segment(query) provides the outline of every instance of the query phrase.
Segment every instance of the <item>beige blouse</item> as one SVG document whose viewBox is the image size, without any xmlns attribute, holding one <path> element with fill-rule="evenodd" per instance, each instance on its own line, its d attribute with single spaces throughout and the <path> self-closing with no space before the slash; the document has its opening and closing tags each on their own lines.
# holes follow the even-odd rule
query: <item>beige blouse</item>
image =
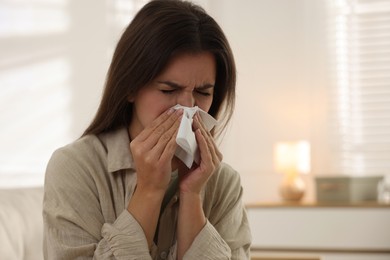
<svg viewBox="0 0 390 260">
<path fill-rule="evenodd" d="M 140 225 L 126 209 L 135 187 L 137 176 L 129 147 L 129 140 L 126 128 L 115 131 L 97 136 L 92 135 L 86 136 L 69 145 L 55 151 L 48 164 L 45 180 L 43 210 L 45 239 L 44 244 L 45 259 L 169 259 L 176 260 L 176 224 L 180 200 L 176 192 L 168 197 L 167 204 L 160 217 L 157 241 L 149 252 L 146 238 Z M 249 259 L 249 251 L 251 240 L 250 230 L 245 210 L 242 203 L 242 189 L 238 173 L 223 162 L 210 179 L 202 193 L 203 207 L 207 222 L 185 255 L 183 259 Z M 177 177 L 173 173 L 172 180 Z"/>
</svg>

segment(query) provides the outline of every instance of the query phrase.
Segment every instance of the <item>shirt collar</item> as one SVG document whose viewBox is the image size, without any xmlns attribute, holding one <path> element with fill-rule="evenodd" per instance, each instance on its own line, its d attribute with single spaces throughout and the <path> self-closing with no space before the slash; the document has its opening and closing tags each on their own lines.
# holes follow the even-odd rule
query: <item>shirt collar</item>
<svg viewBox="0 0 390 260">
<path fill-rule="evenodd" d="M 119 170 L 128 169 L 135 169 L 135 163 L 134 163 L 130 149 L 130 142 L 128 134 L 128 130 L 124 127 L 119 129 L 111 132 L 105 133 L 101 136 L 102 140 L 105 144 L 107 151 L 107 168 L 108 172 L 115 172 Z"/>
</svg>

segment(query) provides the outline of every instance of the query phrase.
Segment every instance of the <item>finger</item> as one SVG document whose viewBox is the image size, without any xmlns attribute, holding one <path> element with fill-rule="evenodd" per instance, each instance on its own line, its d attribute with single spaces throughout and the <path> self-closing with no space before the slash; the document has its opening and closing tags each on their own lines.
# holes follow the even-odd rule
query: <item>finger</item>
<svg viewBox="0 0 390 260">
<path fill-rule="evenodd" d="M 179 110 L 178 110 L 170 117 L 163 123 L 154 129 L 154 131 L 152 132 L 147 140 L 145 140 L 145 145 L 148 145 L 150 148 L 155 146 L 158 143 L 162 136 L 165 136 L 165 139 L 169 139 L 169 138 L 173 133 L 172 129 L 170 132 L 169 129 L 173 126 L 175 126 L 175 128 L 178 128 L 182 118 L 183 110 L 181 109 Z"/>
<path fill-rule="evenodd" d="M 174 133 L 164 147 L 164 149 L 161 154 L 160 159 L 161 162 L 164 163 L 168 161 L 172 160 L 173 157 L 175 153 L 177 147 L 176 138 L 178 132 L 178 128 L 177 128 Z"/>
<path fill-rule="evenodd" d="M 211 133 L 212 132 L 208 131 L 201 118 L 199 114 L 197 112 L 196 117 L 197 123 L 201 128 L 203 133 L 206 133 L 209 138 L 209 140 L 213 145 L 216 150 L 217 153 L 220 158 L 222 159 L 222 155 L 217 148 L 218 146 L 216 144 L 214 137 Z"/>
<path fill-rule="evenodd" d="M 195 134 L 199 149 L 200 152 L 201 162 L 200 164 L 204 163 L 207 166 L 213 165 L 213 159 L 206 140 L 200 129 L 195 130 Z"/>
<path fill-rule="evenodd" d="M 165 133 L 161 135 L 157 142 L 154 146 L 152 150 L 152 152 L 156 154 L 159 158 L 167 145 L 171 140 L 172 139 L 176 140 L 176 136 L 178 131 L 181 120 L 182 117 L 179 117 L 176 121 Z"/>
<path fill-rule="evenodd" d="M 142 145 L 148 150 L 155 146 L 158 141 L 167 131 L 169 129 L 180 119 L 183 112 L 182 110 L 178 110 L 172 114 L 168 117 L 162 117 L 167 119 L 163 122 L 158 121 L 160 122 L 155 123 L 154 121 L 151 126 L 146 129 L 141 133 L 144 134 L 140 137 L 139 141 L 143 143 Z"/>
<path fill-rule="evenodd" d="M 200 113 L 196 113 L 194 117 L 194 121 L 196 121 L 196 128 L 200 128 L 206 133 L 207 133 L 208 136 L 213 137 L 210 131 L 207 130 L 207 128 L 204 123 L 202 119 L 199 114 Z"/>
<path fill-rule="evenodd" d="M 169 109 L 154 120 L 153 121 L 150 125 L 146 126 L 144 130 L 136 137 L 137 140 L 141 142 L 147 139 L 156 129 L 164 123 L 170 120 L 173 120 L 177 118 L 177 114 L 176 114 L 174 109 L 171 108 Z"/>
<path fill-rule="evenodd" d="M 196 115 L 194 119 L 195 127 L 199 129 L 204 137 L 206 141 L 212 156 L 213 160 L 215 163 L 219 163 L 221 161 L 222 157 L 222 155 L 217 148 L 216 143 L 215 145 L 214 139 L 211 134 L 207 131 L 204 125 L 199 116 L 200 115 Z"/>
<path fill-rule="evenodd" d="M 209 147 L 213 146 L 212 141 L 211 143 L 212 138 L 211 134 L 206 130 L 206 128 L 203 123 L 198 114 L 197 113 L 194 117 L 194 124 L 195 128 L 200 130 L 205 139 L 208 144 Z"/>
</svg>

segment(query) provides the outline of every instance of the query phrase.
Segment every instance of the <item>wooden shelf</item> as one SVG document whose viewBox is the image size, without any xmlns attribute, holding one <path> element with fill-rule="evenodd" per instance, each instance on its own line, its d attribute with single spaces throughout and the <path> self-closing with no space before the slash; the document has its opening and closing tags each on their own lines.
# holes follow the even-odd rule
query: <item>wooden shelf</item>
<svg viewBox="0 0 390 260">
<path fill-rule="evenodd" d="M 296 256 L 287 257 L 269 256 L 253 256 L 252 255 L 251 260 L 320 260 L 320 258 L 318 257 L 294 257 Z"/>
<path fill-rule="evenodd" d="M 369 201 L 365 202 L 352 203 L 344 202 L 330 202 L 326 203 L 322 202 L 265 202 L 253 203 L 249 203 L 245 205 L 247 209 L 260 208 L 341 208 L 383 208 L 388 209 L 390 208 L 390 204 L 385 204 L 379 203 L 375 201 Z"/>
</svg>

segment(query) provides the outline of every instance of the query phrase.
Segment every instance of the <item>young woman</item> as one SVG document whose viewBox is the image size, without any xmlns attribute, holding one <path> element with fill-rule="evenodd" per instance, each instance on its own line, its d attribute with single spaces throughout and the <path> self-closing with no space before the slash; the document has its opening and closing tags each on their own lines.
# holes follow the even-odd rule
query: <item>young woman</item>
<svg viewBox="0 0 390 260">
<path fill-rule="evenodd" d="M 105 90 L 96 117 L 79 140 L 56 151 L 48 164 L 45 182 L 44 208 L 45 246 L 45 259 L 249 259 L 250 233 L 245 211 L 241 200 L 242 190 L 238 173 L 222 161 L 222 156 L 214 141 L 214 134 L 225 127 L 233 111 L 235 96 L 235 66 L 233 56 L 227 40 L 217 23 L 200 7 L 188 2 L 163 0 L 150 2 L 142 8 L 124 32 L 116 48 L 108 74 Z M 183 113 L 182 109 L 171 109 L 177 104 L 187 107 L 197 106 L 218 120 L 220 129 L 208 132 L 198 114 L 193 119 L 193 128 L 198 146 L 200 160 L 189 169 L 174 155 L 177 148 L 176 136 Z"/>
</svg>

